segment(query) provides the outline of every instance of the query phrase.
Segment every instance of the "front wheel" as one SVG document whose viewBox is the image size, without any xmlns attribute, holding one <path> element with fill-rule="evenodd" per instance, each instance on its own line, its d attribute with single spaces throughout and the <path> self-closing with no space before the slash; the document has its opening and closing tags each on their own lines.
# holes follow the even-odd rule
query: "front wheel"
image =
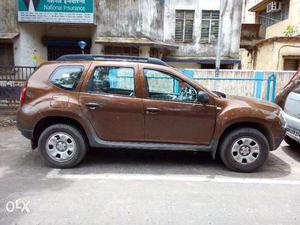
<svg viewBox="0 0 300 225">
<path fill-rule="evenodd" d="M 76 128 L 72 126 L 65 124 L 57 124 L 49 127 L 43 131 L 39 139 L 39 149 L 42 156 L 45 160 L 51 167 L 60 168 L 70 168 L 75 166 L 79 164 L 82 160 L 86 154 L 87 148 L 83 134 Z"/>
<path fill-rule="evenodd" d="M 242 128 L 233 131 L 226 136 L 221 144 L 220 149 L 220 155 L 221 159 L 225 166 L 234 171 L 241 172 L 252 172 L 256 170 L 262 166 L 268 157 L 270 148 L 268 142 L 266 138 L 262 133 L 255 129 L 251 128 Z"/>
</svg>

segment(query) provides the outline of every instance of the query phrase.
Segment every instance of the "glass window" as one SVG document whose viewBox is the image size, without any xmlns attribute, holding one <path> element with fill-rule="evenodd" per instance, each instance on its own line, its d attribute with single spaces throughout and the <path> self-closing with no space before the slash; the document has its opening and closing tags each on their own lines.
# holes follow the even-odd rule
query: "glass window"
<svg viewBox="0 0 300 225">
<path fill-rule="evenodd" d="M 203 10 L 202 12 L 202 16 L 201 35 L 201 42 L 204 43 L 215 43 L 218 37 L 219 25 L 219 11 L 214 10 L 214 11 Z"/>
<path fill-rule="evenodd" d="M 84 70 L 85 69 L 81 66 L 60 66 L 62 67 L 58 67 L 51 76 L 50 78 L 50 82 L 59 87 L 65 89 L 69 90 L 73 90 L 76 88 L 79 81 Z"/>
<path fill-rule="evenodd" d="M 149 98 L 153 99 L 173 101 L 186 102 L 196 102 L 197 96 L 197 92 L 192 86 L 185 82 L 173 76 L 163 72 L 155 70 L 148 69 L 144 69 L 144 74 L 146 81 L 147 89 Z"/>
<path fill-rule="evenodd" d="M 194 14 L 194 10 L 176 10 L 176 14 L 175 33 L 175 41 L 178 42 L 192 42 L 193 40 L 193 32 Z"/>
<path fill-rule="evenodd" d="M 131 96 L 135 96 L 134 89 L 134 69 L 132 68 L 118 67 L 97 67 L 94 72 L 91 80 L 89 84 L 88 90 L 89 92 L 98 93 L 104 93 L 120 95 Z"/>
</svg>

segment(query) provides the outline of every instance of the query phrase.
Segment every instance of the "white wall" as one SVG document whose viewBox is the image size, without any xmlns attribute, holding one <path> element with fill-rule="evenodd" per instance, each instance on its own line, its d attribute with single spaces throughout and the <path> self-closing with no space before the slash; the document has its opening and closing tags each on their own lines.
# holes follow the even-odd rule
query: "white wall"
<svg viewBox="0 0 300 225">
<path fill-rule="evenodd" d="M 51 37 L 72 38 L 91 38 L 92 28 L 88 26 L 74 25 L 42 24 L 20 23 L 19 26 L 20 34 L 19 38 L 15 40 L 14 47 L 14 53 L 15 65 L 35 66 L 47 60 L 48 57 L 47 46 L 43 45 L 42 40 L 45 36 Z M 32 59 L 34 53 L 37 59 L 37 60 Z"/>
<path fill-rule="evenodd" d="M 165 0 L 164 30 L 164 40 L 168 42 L 175 42 L 175 10 L 195 10 L 194 24 L 193 43 L 185 44 L 180 43 L 180 46 L 178 50 L 174 55 L 179 56 L 192 56 L 211 57 L 215 57 L 216 53 L 216 44 L 201 44 L 201 26 L 202 10 L 219 10 L 219 0 L 203 0 L 199 1 L 189 0 Z M 222 39 L 223 39 L 222 56 L 232 58 L 238 58 L 239 53 L 240 35 L 241 26 L 242 8 L 242 0 L 225 0 L 225 8 Z"/>
<path fill-rule="evenodd" d="M 255 23 L 255 13 L 253 12 L 249 12 L 249 9 L 253 7 L 255 5 L 261 1 L 262 0 L 243 0 L 243 10 L 242 23 L 248 24 L 252 24 Z"/>
<path fill-rule="evenodd" d="M 35 53 L 37 57 L 41 60 L 46 60 L 47 58 L 47 48 L 42 43 L 42 38 L 44 35 L 46 31 L 46 25 L 20 24 L 19 28 L 20 30 L 20 35 L 18 39 L 16 41 L 14 45 L 14 51 L 15 65 L 17 65 L 36 66 L 36 62 L 34 61 L 32 56 Z"/>
</svg>

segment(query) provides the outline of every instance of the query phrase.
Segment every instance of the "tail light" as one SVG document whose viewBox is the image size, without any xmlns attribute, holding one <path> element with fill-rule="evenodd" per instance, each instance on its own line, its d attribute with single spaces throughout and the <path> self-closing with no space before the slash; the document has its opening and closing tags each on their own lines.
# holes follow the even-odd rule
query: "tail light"
<svg viewBox="0 0 300 225">
<path fill-rule="evenodd" d="M 20 100 L 20 107 L 22 107 L 24 103 L 26 95 L 27 87 L 27 82 L 26 82 L 23 87 L 21 91 Z"/>
</svg>

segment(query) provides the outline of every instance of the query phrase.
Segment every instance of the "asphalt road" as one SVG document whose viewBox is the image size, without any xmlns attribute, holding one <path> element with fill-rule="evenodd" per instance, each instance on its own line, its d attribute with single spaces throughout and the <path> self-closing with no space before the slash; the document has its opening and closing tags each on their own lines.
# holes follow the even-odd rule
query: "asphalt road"
<svg viewBox="0 0 300 225">
<path fill-rule="evenodd" d="M 239 225 L 272 224 L 300 225 L 300 150 L 292 150 L 284 144 L 281 148 L 271 154 L 264 167 L 255 173 L 245 174 L 231 172 L 224 168 L 219 160 L 212 160 L 209 154 L 182 152 L 106 150 L 91 150 L 79 168 L 65 170 L 58 170 L 47 167 L 41 159 L 37 151 L 31 152 L 29 141 L 23 138 L 15 128 L 0 128 L 0 225 L 19 224 L 60 224 L 102 224 L 130 225 L 153 224 L 171 225 L 178 224 L 235 224 Z"/>
</svg>

